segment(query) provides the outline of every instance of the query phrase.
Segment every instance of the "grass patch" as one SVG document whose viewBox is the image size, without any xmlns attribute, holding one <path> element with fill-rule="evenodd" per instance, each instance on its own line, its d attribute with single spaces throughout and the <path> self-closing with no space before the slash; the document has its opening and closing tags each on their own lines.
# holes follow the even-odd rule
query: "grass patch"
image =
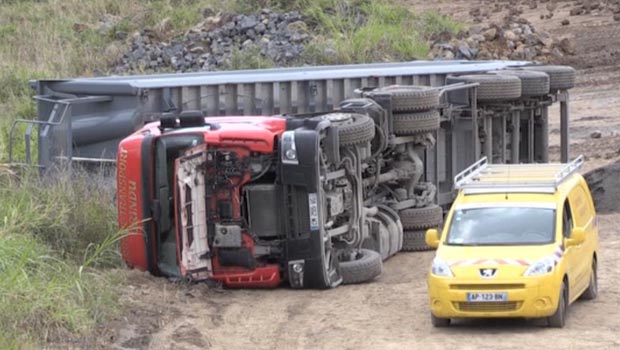
<svg viewBox="0 0 620 350">
<path fill-rule="evenodd" d="M 4 169 L 0 181 L 0 274 L 0 348 L 7 349 L 34 346 L 40 342 L 60 339 L 67 334 L 81 334 L 117 311 L 117 286 L 122 280 L 122 276 L 114 275 L 96 268 L 120 266 L 117 243 L 124 233 L 117 230 L 113 204 L 113 186 L 101 186 L 100 182 L 81 174 L 61 176 L 53 182 L 46 182 L 31 174 L 25 174 L 19 179 Z"/>
</svg>

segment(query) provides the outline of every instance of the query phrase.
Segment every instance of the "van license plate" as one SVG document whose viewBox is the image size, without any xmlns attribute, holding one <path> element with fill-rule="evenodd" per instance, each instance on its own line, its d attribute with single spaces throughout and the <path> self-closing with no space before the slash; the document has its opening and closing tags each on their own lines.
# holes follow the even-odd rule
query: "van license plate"
<svg viewBox="0 0 620 350">
<path fill-rule="evenodd" d="M 505 302 L 508 300 L 506 292 L 494 292 L 492 293 L 467 293 L 467 301 L 470 302 Z"/>
</svg>

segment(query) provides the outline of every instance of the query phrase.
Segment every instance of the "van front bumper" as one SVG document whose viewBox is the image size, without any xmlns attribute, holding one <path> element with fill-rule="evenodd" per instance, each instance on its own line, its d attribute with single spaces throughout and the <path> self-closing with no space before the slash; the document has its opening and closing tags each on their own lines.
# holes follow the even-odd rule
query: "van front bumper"
<svg viewBox="0 0 620 350">
<path fill-rule="evenodd" d="M 553 274 L 534 277 L 524 277 L 519 279 L 487 281 L 440 277 L 429 274 L 428 285 L 431 311 L 434 316 L 442 318 L 504 318 L 517 317 L 534 318 L 551 316 L 556 310 L 558 303 L 561 285 L 561 281 L 557 281 Z M 507 293 L 507 301 L 497 302 L 468 302 L 467 293 Z"/>
</svg>

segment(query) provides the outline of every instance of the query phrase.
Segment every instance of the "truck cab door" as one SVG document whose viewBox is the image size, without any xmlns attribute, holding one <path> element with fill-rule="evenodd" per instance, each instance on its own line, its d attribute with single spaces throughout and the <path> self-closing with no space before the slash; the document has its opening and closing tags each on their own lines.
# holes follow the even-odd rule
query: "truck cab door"
<svg viewBox="0 0 620 350">
<path fill-rule="evenodd" d="M 212 277 L 213 272 L 207 234 L 207 216 L 205 178 L 205 166 L 207 159 L 207 144 L 202 144 L 184 152 L 184 155 L 175 160 L 175 208 L 177 243 L 180 275 L 192 280 L 202 280 Z"/>
</svg>

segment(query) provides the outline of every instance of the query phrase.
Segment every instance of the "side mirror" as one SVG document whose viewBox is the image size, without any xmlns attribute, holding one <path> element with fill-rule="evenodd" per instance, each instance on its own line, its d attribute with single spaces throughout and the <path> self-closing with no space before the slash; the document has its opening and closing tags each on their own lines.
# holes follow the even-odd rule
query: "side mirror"
<svg viewBox="0 0 620 350">
<path fill-rule="evenodd" d="M 585 230 L 580 227 L 576 227 L 572 229 L 571 235 L 566 241 L 566 246 L 576 246 L 582 244 L 585 240 Z"/>
<path fill-rule="evenodd" d="M 425 241 L 428 246 L 432 248 L 437 248 L 439 244 L 439 234 L 437 229 L 427 229 L 425 237 Z"/>
</svg>

